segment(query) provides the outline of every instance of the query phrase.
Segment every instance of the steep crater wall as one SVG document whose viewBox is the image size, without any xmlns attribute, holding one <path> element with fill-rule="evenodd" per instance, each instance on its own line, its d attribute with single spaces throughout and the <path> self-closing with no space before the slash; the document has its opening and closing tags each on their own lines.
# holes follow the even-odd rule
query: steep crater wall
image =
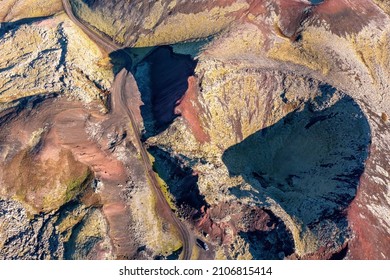
<svg viewBox="0 0 390 280">
<path fill-rule="evenodd" d="M 346 218 L 346 209 L 354 198 L 364 169 L 369 150 L 371 139 L 370 127 L 366 118 L 357 104 L 350 97 L 345 96 L 333 104 L 327 106 L 322 103 L 318 109 L 311 101 L 303 107 L 289 114 L 272 126 L 268 127 L 253 134 L 238 144 L 231 147 L 225 151 L 222 159 L 233 176 L 241 176 L 262 195 L 269 196 L 279 204 L 282 208 L 300 224 L 311 231 L 318 237 L 320 243 L 324 240 L 329 240 L 333 234 L 341 244 L 349 239 L 349 230 Z"/>
</svg>

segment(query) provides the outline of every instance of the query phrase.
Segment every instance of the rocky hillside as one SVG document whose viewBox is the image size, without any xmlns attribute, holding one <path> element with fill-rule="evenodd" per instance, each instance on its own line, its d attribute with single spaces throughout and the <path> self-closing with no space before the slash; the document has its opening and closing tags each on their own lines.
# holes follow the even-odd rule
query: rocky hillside
<svg viewBox="0 0 390 280">
<path fill-rule="evenodd" d="M 119 0 L 111 1 L 97 1 L 71 0 L 75 13 L 83 20 L 100 31 L 126 46 L 153 46 L 203 38 L 217 33 L 225 29 L 248 9 L 249 5 L 246 1 L 238 1 L 234 0 L 222 1 L 210 1 L 206 0 L 188 1 L 165 0 L 152 2 L 140 0 L 130 1 Z"/>
<path fill-rule="evenodd" d="M 31 18 L 35 18 L 49 16 L 62 10 L 62 5 L 61 0 L 34 0 L 30 1 L 8 0 L 2 0 L 2 7 L 0 13 L 0 22 L 7 22 L 23 20 Z"/>
<path fill-rule="evenodd" d="M 61 10 L 61 1 L 37 1 L 6 1 L 1 12 L 0 47 L 0 127 L 0 258 L 75 258 L 177 258 L 182 244 L 174 227 L 159 209 L 145 174 L 133 131 L 128 128 L 128 121 L 122 113 L 116 113 L 110 97 L 123 67 L 132 71 L 125 78 L 133 110 L 144 133 L 141 139 L 148 148 L 164 194 L 174 212 L 198 240 L 191 258 L 210 259 L 390 259 L 390 191 L 390 134 L 389 130 L 390 98 L 390 16 L 388 2 L 379 0 L 325 0 L 315 4 L 305 0 L 153 1 L 129 0 L 70 0 L 76 16 L 94 31 L 128 48 L 123 52 L 107 54 L 80 30 Z"/>
<path fill-rule="evenodd" d="M 295 255 L 300 258 L 328 258 L 345 248 L 343 256 L 349 258 L 389 258 L 389 248 L 376 246 L 389 238 L 388 203 L 388 130 L 389 46 L 389 18 L 378 6 L 368 1 L 329 1 L 316 6 L 309 6 L 302 1 L 277 1 L 271 4 L 266 1 L 250 8 L 239 21 L 213 39 L 198 57 L 199 61 L 194 76 L 189 79 L 189 88 L 176 110 L 182 115 L 164 133 L 149 139 L 149 143 L 158 145 L 175 155 L 183 155 L 198 162 L 191 166 L 197 172 L 199 189 L 212 209 L 228 202 L 242 201 L 246 204 L 255 204 L 270 210 L 284 222 L 294 238 Z M 381 224 L 375 228 L 369 224 Z"/>
</svg>

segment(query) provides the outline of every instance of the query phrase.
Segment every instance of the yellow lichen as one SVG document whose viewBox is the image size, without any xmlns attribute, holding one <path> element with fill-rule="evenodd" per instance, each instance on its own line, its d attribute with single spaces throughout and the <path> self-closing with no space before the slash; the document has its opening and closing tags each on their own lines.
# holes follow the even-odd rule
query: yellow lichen
<svg viewBox="0 0 390 280">
<path fill-rule="evenodd" d="M 158 174 L 159 173 L 154 172 L 156 178 L 159 184 L 161 190 L 165 198 L 169 205 L 172 210 L 177 210 L 176 206 L 174 202 L 174 199 L 172 195 L 169 191 L 168 185 L 166 183 Z M 149 152 L 148 154 L 149 158 L 152 165 L 154 164 L 155 160 L 155 159 Z"/>
<path fill-rule="evenodd" d="M 156 254 L 161 255 L 168 255 L 173 252 L 179 249 L 182 245 L 177 231 L 173 225 L 163 220 L 158 213 L 155 207 L 156 203 L 156 199 L 154 195 L 149 194 L 149 199 L 145 199 L 139 204 L 142 204 L 135 209 L 136 216 L 142 224 L 140 227 L 146 230 L 143 235 L 143 238 L 146 245 L 154 250 Z"/>
<path fill-rule="evenodd" d="M 178 42 L 200 38 L 204 38 L 217 33 L 221 31 L 231 24 L 234 18 L 231 14 L 242 9 L 248 8 L 248 3 L 235 3 L 230 6 L 222 7 L 215 7 L 208 11 L 204 11 L 194 14 L 193 13 L 189 14 L 178 13 L 168 18 L 154 29 L 152 33 L 144 34 L 141 35 L 135 44 L 136 47 L 141 47 L 158 45 Z"/>
<path fill-rule="evenodd" d="M 215 260 L 227 260 L 227 258 L 225 254 L 224 249 L 223 247 L 218 247 L 215 253 Z"/>
<path fill-rule="evenodd" d="M 100 210 L 96 209 L 92 209 L 86 214 L 80 223 L 80 226 L 77 232 L 73 232 L 71 236 L 72 242 L 75 246 L 74 250 L 71 251 L 71 258 L 76 260 L 83 259 L 87 259 L 91 247 L 98 242 L 102 240 L 104 241 L 107 230 L 107 226 L 106 221 L 103 215 Z M 101 245 L 105 244 L 103 242 Z"/>
<path fill-rule="evenodd" d="M 62 233 L 72 228 L 82 220 L 85 214 L 85 211 L 81 212 L 83 213 L 77 213 L 77 215 L 75 215 L 72 213 L 68 215 L 61 221 L 57 227 L 58 231 L 61 233 Z"/>
<path fill-rule="evenodd" d="M 270 208 L 273 213 L 277 216 L 282 219 L 286 226 L 292 234 L 294 242 L 295 248 L 295 252 L 298 256 L 302 256 L 311 253 L 315 252 L 318 248 L 318 242 L 316 238 L 312 232 L 307 228 L 303 229 L 301 222 L 292 217 L 277 203 L 272 199 L 268 197 L 268 203 L 270 203 Z"/>
<path fill-rule="evenodd" d="M 302 43 L 294 43 L 287 40 L 276 44 L 267 53 L 268 57 L 278 60 L 294 63 L 295 64 L 304 66 L 312 70 L 321 72 L 323 75 L 327 75 L 331 69 L 331 65 L 327 62 L 329 61 L 324 53 L 312 42 L 306 40 Z"/>
<path fill-rule="evenodd" d="M 250 21 L 254 21 L 256 18 L 257 17 L 253 14 L 251 13 L 250 12 L 247 16 Z"/>
<path fill-rule="evenodd" d="M 249 245 L 241 236 L 237 235 L 232 243 L 228 246 L 223 246 L 217 247 L 216 254 L 216 259 L 219 260 L 231 259 L 240 260 L 252 260 L 253 258 L 252 254 L 250 252 Z"/>
<path fill-rule="evenodd" d="M 154 28 L 157 24 L 162 15 L 164 10 L 164 6 L 163 6 L 161 1 L 156 1 L 151 10 L 149 14 L 144 21 L 144 28 L 146 29 L 150 29 Z"/>
<path fill-rule="evenodd" d="M 166 18 L 162 18 L 165 9 L 172 10 L 178 7 L 178 1 L 171 1 L 168 5 L 164 5 L 162 1 L 156 1 L 149 12 L 140 1 L 135 8 L 145 13 L 137 31 L 128 29 L 134 24 L 125 23 L 112 17 L 107 17 L 107 11 L 102 7 L 93 10 L 81 0 L 73 0 L 72 5 L 77 16 L 101 32 L 109 36 L 119 43 L 126 44 L 130 44 L 137 47 L 153 46 L 157 45 L 174 43 L 207 37 L 221 31 L 231 24 L 235 18 L 234 13 L 249 8 L 248 2 L 240 1 L 227 6 L 215 7 L 209 10 L 202 11 L 197 13 L 174 13 Z M 137 32 L 144 29 L 149 30 L 149 32 L 138 34 Z M 133 23 L 137 25 L 138 21 Z"/>
<path fill-rule="evenodd" d="M 160 177 L 159 177 L 157 173 L 155 173 L 162 192 L 171 209 L 173 210 L 177 210 L 175 203 L 172 201 L 174 200 L 171 193 L 169 191 L 168 186 L 164 180 Z"/>
<path fill-rule="evenodd" d="M 84 206 L 80 205 L 71 211 L 66 214 L 67 215 L 63 217 L 58 220 L 58 224 L 56 227 L 57 231 L 62 234 L 62 238 L 61 240 L 66 243 L 69 239 L 72 233 L 72 229 L 83 220 L 87 212 L 87 210 Z"/>
<path fill-rule="evenodd" d="M 84 190 L 91 181 L 91 173 L 89 169 L 87 169 L 81 176 L 73 178 L 65 182 L 66 190 L 64 198 L 65 203 L 71 201 L 84 191 Z"/>
<path fill-rule="evenodd" d="M 97 88 L 96 83 L 105 88 L 109 88 L 113 77 L 112 69 L 108 67 L 99 67 L 99 63 L 104 56 L 96 44 L 89 39 L 64 13 L 43 21 L 38 26 L 28 25 L 22 25 L 11 34 L 7 33 L 0 40 L 0 68 L 4 72 L 0 77 L 0 102 L 9 102 L 24 97 L 40 94 L 49 94 L 55 92 L 64 92 L 84 101 L 101 100 L 102 91 Z"/>
<path fill-rule="evenodd" d="M 199 257 L 200 251 L 198 246 L 196 245 L 194 245 L 192 249 L 192 254 L 190 258 L 191 260 L 195 260 L 199 259 Z"/>
<path fill-rule="evenodd" d="M 39 129 L 35 131 L 32 133 L 28 142 L 28 146 L 32 147 L 36 146 L 39 142 L 43 133 L 44 133 L 45 129 L 43 128 L 39 128 Z"/>
<path fill-rule="evenodd" d="M 158 255 L 162 255 L 166 256 L 179 249 L 182 245 L 177 229 L 169 222 L 159 215 L 159 209 L 156 208 L 157 202 L 156 196 L 151 186 L 138 192 L 133 195 L 134 199 L 131 200 L 131 208 L 133 212 L 133 216 L 137 229 L 141 232 L 140 237 L 145 245 L 153 250 Z M 149 154 L 149 155 L 153 161 L 153 157 Z"/>
<path fill-rule="evenodd" d="M 116 35 L 119 30 L 121 30 L 121 22 L 114 19 L 106 16 L 105 12 L 98 10 L 94 11 L 89 8 L 87 4 L 80 0 L 72 0 L 71 2 L 77 17 L 81 19 L 89 24 L 93 27 L 107 35 L 113 38 L 120 43 L 124 43 L 124 38 Z"/>
<path fill-rule="evenodd" d="M 169 3 L 168 8 L 170 10 L 171 10 L 175 8 L 177 4 L 177 0 L 173 0 Z"/>
<path fill-rule="evenodd" d="M 387 0 L 374 0 L 374 2 L 378 4 L 378 6 L 382 8 L 384 12 L 385 12 L 390 15 L 390 2 Z"/>
<path fill-rule="evenodd" d="M 82 243 L 85 240 L 90 237 L 102 237 L 105 231 L 105 226 L 106 228 L 104 217 L 100 211 L 101 210 L 94 209 L 86 216 L 83 222 L 83 226 L 78 235 L 77 234 L 77 239 L 78 243 Z"/>
<path fill-rule="evenodd" d="M 1 0 L 0 21 L 14 21 L 25 18 L 42 17 L 52 15 L 62 10 L 62 4 L 61 0 L 31 0 L 27 1 L 7 0 Z"/>
<path fill-rule="evenodd" d="M 362 34 L 348 37 L 348 41 L 355 52 L 358 58 L 367 70 L 374 83 L 377 84 L 382 80 L 386 81 L 390 80 L 390 46 L 389 48 L 390 40 L 390 32 L 385 32 L 379 37 L 373 37 L 366 33 L 367 32 L 362 32 Z"/>
<path fill-rule="evenodd" d="M 23 150 L 16 155 L 5 169 L 6 179 L 0 190 L 0 194 L 6 197 L 11 197 L 25 205 L 31 215 L 40 212 L 48 212 L 58 208 L 75 197 L 83 191 L 88 182 L 90 173 L 88 168 L 84 165 L 76 161 L 73 156 L 69 151 L 60 151 L 58 160 L 50 159 L 43 161 L 38 161 L 30 152 L 31 146 L 27 149 Z"/>
</svg>

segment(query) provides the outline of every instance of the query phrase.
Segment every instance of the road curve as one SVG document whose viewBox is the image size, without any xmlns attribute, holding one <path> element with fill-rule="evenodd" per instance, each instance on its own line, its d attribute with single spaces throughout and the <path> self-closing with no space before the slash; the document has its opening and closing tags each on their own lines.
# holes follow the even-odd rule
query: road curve
<svg viewBox="0 0 390 280">
<path fill-rule="evenodd" d="M 181 256 L 182 259 L 187 260 L 191 259 L 192 251 L 194 244 L 194 239 L 191 233 L 188 229 L 172 211 L 162 192 L 155 173 L 152 168 L 152 164 L 145 148 L 141 141 L 141 131 L 134 117 L 134 115 L 127 103 L 126 93 L 126 79 L 129 74 L 126 69 L 122 69 L 117 75 L 111 92 L 112 98 L 112 104 L 115 111 L 124 111 L 129 118 L 131 127 L 134 133 L 144 167 L 147 178 L 152 186 L 157 198 L 157 206 L 163 207 L 160 210 L 169 216 L 171 223 L 175 226 L 179 233 L 183 244 L 183 248 Z M 87 36 L 108 53 L 116 51 L 122 48 L 110 39 L 97 34 L 88 27 L 81 21 L 75 17 L 69 0 L 62 0 L 63 6 L 65 11 L 71 20 L 85 32 Z"/>
</svg>

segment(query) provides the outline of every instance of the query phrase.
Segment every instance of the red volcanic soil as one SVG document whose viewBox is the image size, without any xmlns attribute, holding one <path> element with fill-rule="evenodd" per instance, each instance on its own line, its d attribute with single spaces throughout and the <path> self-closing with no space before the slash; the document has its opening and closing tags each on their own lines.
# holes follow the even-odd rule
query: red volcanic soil
<svg viewBox="0 0 390 280">
<path fill-rule="evenodd" d="M 361 178 L 357 194 L 354 200 L 351 204 L 348 213 L 348 219 L 354 236 L 349 245 L 349 253 L 351 259 L 386 259 L 390 254 L 390 247 L 386 245 L 390 244 L 390 235 L 386 228 L 382 223 L 381 219 L 388 217 L 389 213 L 380 213 L 386 217 L 382 217 L 379 215 L 375 215 L 370 211 L 369 206 L 374 205 L 385 205 L 388 203 L 386 197 L 388 190 L 388 186 L 384 183 L 386 179 L 382 174 L 378 172 L 377 165 L 381 166 L 384 170 L 390 170 L 390 164 L 386 158 L 389 155 L 384 154 L 384 151 L 372 146 L 370 156 L 367 161 L 365 171 Z M 383 181 L 383 184 L 378 183 L 380 179 Z M 376 181 L 372 178 L 378 178 Z"/>
<path fill-rule="evenodd" d="M 308 10 L 309 5 L 306 3 L 298 1 L 284 0 L 278 0 L 279 8 L 278 6 L 280 15 L 279 22 L 279 27 L 284 36 L 291 38 L 293 41 L 298 34 L 301 27 L 302 22 L 309 16 L 309 8 Z"/>
<path fill-rule="evenodd" d="M 382 257 L 378 255 L 378 249 L 376 248 L 376 244 L 381 244 L 386 240 L 386 235 L 384 240 L 383 236 L 379 236 L 377 231 L 373 225 L 375 224 L 376 220 L 370 212 L 363 208 L 359 207 L 359 203 L 362 199 L 361 191 L 359 188 L 355 201 L 351 204 L 348 215 L 348 219 L 351 225 L 352 230 L 355 236 L 351 243 L 350 249 L 351 259 L 382 259 Z M 367 187 L 366 179 L 362 178 L 360 188 L 364 188 Z M 389 244 L 389 240 L 387 240 L 386 244 Z M 384 249 L 388 246 L 383 246 Z"/>
<path fill-rule="evenodd" d="M 105 115 L 99 112 L 98 104 L 92 102 L 87 108 L 80 102 L 68 100 L 64 97 L 41 99 L 33 97 L 25 104 L 5 110 L 0 115 L 0 136 L 2 159 L 0 163 L 0 177 L 6 179 L 9 172 L 17 173 L 19 178 L 27 176 L 41 176 L 35 181 L 47 183 L 43 184 L 39 183 L 40 188 L 36 189 L 34 184 L 22 184 L 23 190 L 17 189 L 19 193 L 32 193 L 36 205 L 43 204 L 46 193 L 50 192 L 51 180 L 58 177 L 60 181 L 64 176 L 65 166 L 58 166 L 55 162 L 63 159 L 62 155 L 66 152 L 71 153 L 74 162 L 68 160 L 71 170 L 66 180 L 74 180 L 74 176 L 78 176 L 77 169 L 87 166 L 95 178 L 104 184 L 99 193 L 92 194 L 95 198 L 87 197 L 81 198 L 92 203 L 102 203 L 102 209 L 109 225 L 109 232 L 116 256 L 120 258 L 132 258 L 136 252 L 131 233 L 131 212 L 127 205 L 127 201 L 121 194 L 128 181 L 127 167 L 113 154 L 113 146 L 111 138 L 117 139 L 117 133 L 124 130 L 120 127 L 126 127 L 125 117 L 118 114 L 111 114 Z M 31 167 L 21 163 L 12 164 L 23 151 L 33 160 Z M 33 133 L 43 128 L 43 131 L 38 142 L 35 146 L 30 147 Z M 18 181 L 24 182 L 25 180 L 8 182 L 7 190 L 12 196 L 12 189 Z M 96 248 L 96 258 L 104 255 L 102 249 Z M 29 168 L 36 168 L 39 175 L 30 174 Z M 13 167 L 12 171 L 7 171 L 9 166 Z M 37 202 L 37 198 L 41 197 L 42 193 L 42 200 Z M 33 177 L 28 180 L 33 181 Z"/>
<path fill-rule="evenodd" d="M 210 140 L 209 136 L 203 129 L 200 122 L 198 111 L 200 107 L 199 100 L 198 102 L 197 96 L 199 89 L 197 84 L 197 80 L 195 76 L 190 76 L 188 79 L 188 88 L 186 92 L 182 98 L 178 102 L 178 104 L 175 109 L 175 114 L 181 115 L 186 121 L 196 139 L 201 143 L 208 142 Z"/>
<path fill-rule="evenodd" d="M 106 181 L 122 181 L 126 179 L 125 170 L 123 164 L 112 156 L 108 155 L 100 146 L 88 139 L 91 137 L 86 133 L 87 120 L 91 120 L 93 122 L 94 116 L 86 112 L 85 109 L 80 108 L 78 109 L 69 109 L 55 115 L 53 120 L 55 124 L 50 133 L 53 133 L 58 142 L 53 144 L 60 145 L 72 151 L 76 159 L 81 162 L 90 167 L 94 173 L 96 177 Z M 97 116 L 101 119 L 103 116 Z"/>
<path fill-rule="evenodd" d="M 363 0 L 325 0 L 324 2 L 318 5 L 313 7 L 313 18 L 317 18 L 324 21 L 328 24 L 331 31 L 337 35 L 341 35 L 360 32 L 364 26 L 366 26 L 369 22 L 374 20 L 379 22 L 386 17 L 381 10 L 371 1 Z"/>
<path fill-rule="evenodd" d="M 206 209 L 203 206 L 201 210 L 202 216 L 197 222 L 196 226 L 199 230 L 209 234 L 211 240 L 218 240 L 223 244 L 229 244 L 233 239 L 232 237 L 241 231 L 245 232 L 262 231 L 269 231 L 273 229 L 275 225 L 274 225 L 272 217 L 265 211 L 258 207 L 248 207 L 234 202 L 232 203 L 221 203 L 210 208 Z M 226 219 L 226 217 L 230 217 L 230 219 Z"/>
<path fill-rule="evenodd" d="M 277 0 L 271 4 L 275 10 L 279 17 L 278 27 L 281 34 L 293 41 L 297 39 L 299 34 L 306 24 L 311 25 L 317 25 L 324 24 L 321 22 L 326 22 L 332 32 L 338 35 L 344 35 L 358 32 L 371 21 L 375 21 L 380 24 L 381 20 L 385 20 L 385 15 L 372 1 L 360 0 L 327 0 L 317 5 L 312 5 L 305 1 L 293 0 Z M 254 1 L 250 3 L 250 8 L 241 14 L 244 15 L 248 14 L 269 16 L 269 9 L 264 5 L 265 1 Z M 248 19 L 244 17 L 244 20 L 248 21 Z M 265 27 L 258 26 L 262 29 Z"/>
<path fill-rule="evenodd" d="M 258 15 L 266 13 L 267 10 L 265 6 L 265 2 L 263 1 L 257 1 L 255 0 L 250 3 L 250 6 L 248 10 L 248 13 L 252 13 L 254 15 Z"/>
<path fill-rule="evenodd" d="M 239 236 L 246 241 L 253 259 L 281 259 L 292 256 L 294 252 L 294 247 L 292 235 L 287 229 L 282 221 L 267 210 L 256 206 L 249 206 L 234 202 L 223 202 L 206 209 L 202 208 L 202 217 L 196 222 L 196 228 L 200 231 L 207 234 L 209 239 L 215 244 L 226 245 L 231 245 L 234 240 Z"/>
<path fill-rule="evenodd" d="M 178 1 L 177 5 L 176 6 L 173 10 L 173 11 L 177 11 L 181 13 L 195 14 L 200 12 L 203 11 L 210 10 L 216 7 L 222 7 L 220 8 L 228 7 L 238 2 L 236 1 L 238 0 L 215 0 L 211 1 L 203 1 L 199 4 L 192 1 Z M 247 12 L 247 8 L 246 10 L 245 7 L 235 12 L 231 12 L 229 16 L 235 17 L 237 18 L 241 17 L 243 13 Z M 249 1 L 246 2 L 255 2 L 264 1 L 262 0 L 253 0 Z"/>
<path fill-rule="evenodd" d="M 108 232 L 115 256 L 120 259 L 127 259 L 136 257 L 138 246 L 134 238 L 132 214 L 129 204 L 129 191 L 137 185 L 146 183 L 146 168 L 151 167 L 139 160 L 137 148 L 141 145 L 138 136 L 139 131 L 133 131 L 130 127 L 138 130 L 138 121 L 142 120 L 139 108 L 135 108 L 134 112 L 129 111 L 128 105 L 136 107 L 141 103 L 137 87 L 132 75 L 124 69 L 116 76 L 111 89 L 111 110 L 109 114 L 102 114 L 100 104 L 93 102 L 87 106 L 78 101 L 72 101 L 63 96 L 47 98 L 37 96 L 20 100 L 20 104 L 0 112 L 0 180 L 5 180 L 12 173 L 14 178 L 23 178 L 23 180 L 8 180 L 6 186 L 0 186 L 0 194 L 5 194 L 11 198 L 14 194 L 25 193 L 34 198 L 35 205 L 45 205 L 45 197 L 56 197 L 51 192 L 53 177 L 57 185 L 66 187 L 88 171 L 98 183 L 96 193 L 89 187 L 81 196 L 80 200 L 84 203 L 102 206 L 102 212 L 108 224 Z M 160 195 L 155 205 L 159 210 L 159 214 L 164 220 L 172 221 L 172 212 L 162 203 Z M 98 244 L 90 251 L 95 254 L 92 258 L 98 258 L 106 255 L 102 247 Z M 58 209 L 65 202 L 61 201 L 48 210 Z M 34 184 L 29 184 L 29 176 L 34 176 Z M 31 167 L 38 172 L 30 172 Z"/>
<path fill-rule="evenodd" d="M 354 10 L 358 11 L 362 11 L 372 5 L 366 4 L 370 1 L 362 0 L 354 0 L 352 1 L 348 0 L 325 0 L 324 2 L 317 6 L 315 6 L 315 10 L 319 12 L 319 13 L 328 14 L 336 14 L 344 12 L 351 9 Z"/>
</svg>

